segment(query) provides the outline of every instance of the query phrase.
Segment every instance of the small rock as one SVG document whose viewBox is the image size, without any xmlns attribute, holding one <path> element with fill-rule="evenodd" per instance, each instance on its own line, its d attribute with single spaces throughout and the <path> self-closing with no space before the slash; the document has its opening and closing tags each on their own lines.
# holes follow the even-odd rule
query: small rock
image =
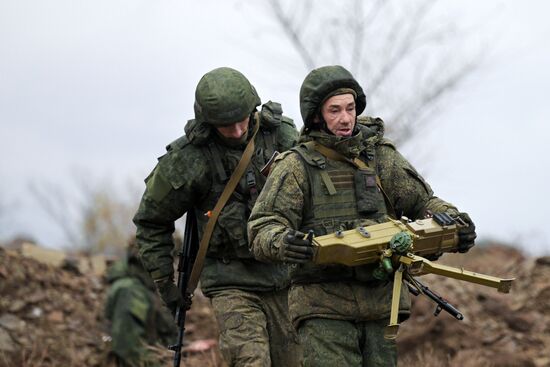
<svg viewBox="0 0 550 367">
<path fill-rule="evenodd" d="M 30 318 L 40 318 L 43 314 L 43 310 L 39 307 L 34 307 L 29 315 Z"/>
<path fill-rule="evenodd" d="M 493 334 L 486 335 L 486 336 L 482 338 L 482 341 L 483 345 L 491 345 L 495 343 L 500 340 L 503 336 L 498 334 L 492 333 Z"/>
<path fill-rule="evenodd" d="M 64 316 L 62 312 L 60 311 L 54 311 L 48 314 L 47 318 L 49 321 L 59 323 L 63 322 L 64 318 Z"/>
<path fill-rule="evenodd" d="M 0 351 L 5 352 L 13 352 L 16 350 L 16 346 L 13 340 L 7 331 L 1 328 L 0 329 Z"/>
<path fill-rule="evenodd" d="M 25 327 L 26 323 L 13 314 L 5 314 L 0 317 L 0 326 L 8 330 L 18 332 L 18 333 L 23 331 Z"/>
<path fill-rule="evenodd" d="M 101 338 L 104 343 L 108 343 L 112 342 L 112 337 L 109 335 L 102 335 L 102 337 Z"/>
<path fill-rule="evenodd" d="M 41 302 L 41 301 L 45 300 L 46 296 L 43 292 L 36 292 L 27 298 L 27 302 L 32 304 Z"/>
<path fill-rule="evenodd" d="M 528 332 L 534 326 L 535 320 L 531 315 L 511 313 L 505 316 L 505 320 L 509 327 L 513 330 L 521 332 Z"/>
<path fill-rule="evenodd" d="M 16 300 L 10 305 L 9 310 L 9 311 L 15 313 L 21 311 L 26 305 L 26 303 L 21 300 Z"/>
</svg>

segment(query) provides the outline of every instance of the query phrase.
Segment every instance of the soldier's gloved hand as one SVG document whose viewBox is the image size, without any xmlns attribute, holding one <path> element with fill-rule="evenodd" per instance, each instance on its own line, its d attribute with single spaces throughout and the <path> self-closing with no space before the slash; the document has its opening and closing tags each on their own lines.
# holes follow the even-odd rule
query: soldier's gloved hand
<svg viewBox="0 0 550 367">
<path fill-rule="evenodd" d="M 175 316 L 177 307 L 180 306 L 186 307 L 184 301 L 180 291 L 176 285 L 171 277 L 166 277 L 154 281 L 160 296 L 168 308 L 171 312 L 173 316 Z"/>
<path fill-rule="evenodd" d="M 458 234 L 459 241 L 458 246 L 458 252 L 463 253 L 467 252 L 471 248 L 475 245 L 475 240 L 477 236 L 475 229 L 475 225 L 467 213 L 462 212 L 457 215 L 469 226 L 467 226 L 459 229 Z"/>
<path fill-rule="evenodd" d="M 280 250 L 280 257 L 283 261 L 291 263 L 305 263 L 309 262 L 313 258 L 314 252 L 313 247 L 308 239 L 307 239 L 305 234 L 299 231 L 294 230 L 290 230 L 285 236 L 283 241 L 283 245 Z"/>
</svg>

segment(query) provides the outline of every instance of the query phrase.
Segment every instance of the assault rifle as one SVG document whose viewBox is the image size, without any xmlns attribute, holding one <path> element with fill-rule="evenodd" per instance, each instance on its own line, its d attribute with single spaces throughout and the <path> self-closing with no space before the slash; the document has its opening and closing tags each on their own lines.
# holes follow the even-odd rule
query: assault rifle
<svg viewBox="0 0 550 367">
<path fill-rule="evenodd" d="M 438 213 L 428 218 L 412 221 L 405 217 L 400 220 L 390 220 L 384 223 L 343 231 L 313 238 L 311 242 L 315 248 L 314 263 L 321 264 L 337 263 L 352 266 L 367 264 L 380 263 L 378 273 L 393 274 L 393 287 L 390 322 L 385 331 L 385 339 L 395 339 L 399 328 L 398 320 L 399 302 L 403 280 L 413 293 L 424 294 L 437 303 L 435 316 L 443 309 L 461 321 L 464 316 L 452 305 L 413 277 L 430 273 L 495 288 L 501 293 L 509 293 L 514 278 L 504 279 L 435 263 L 421 256 L 440 255 L 446 252 L 458 252 L 458 230 L 467 225 L 459 218 L 454 218 L 444 213 Z"/>
<path fill-rule="evenodd" d="M 179 367 L 182 355 L 182 349 L 184 341 L 185 327 L 186 311 L 190 308 L 192 295 L 187 290 L 187 286 L 192 267 L 196 254 L 198 243 L 198 237 L 196 219 L 193 211 L 188 211 L 186 217 L 186 221 L 182 248 L 179 253 L 177 285 L 184 299 L 184 306 L 177 306 L 175 320 L 178 327 L 178 336 L 176 344 L 167 347 L 175 352 L 173 363 L 173 367 Z"/>
</svg>

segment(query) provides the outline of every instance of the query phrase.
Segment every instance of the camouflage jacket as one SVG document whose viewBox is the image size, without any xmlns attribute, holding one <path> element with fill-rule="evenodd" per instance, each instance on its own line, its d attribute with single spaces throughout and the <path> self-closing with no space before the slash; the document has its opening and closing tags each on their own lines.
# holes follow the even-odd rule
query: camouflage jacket
<svg viewBox="0 0 550 367">
<path fill-rule="evenodd" d="M 114 264 L 108 275 L 108 281 L 112 284 L 107 294 L 105 309 L 105 317 L 110 321 L 111 347 L 111 353 L 120 365 L 136 366 L 141 365 L 151 366 L 155 364 L 152 358 L 147 352 L 147 345 L 159 344 L 165 346 L 175 342 L 176 334 L 176 327 L 171 315 L 154 290 L 154 285 L 151 278 L 141 266 L 128 265 L 124 260 Z"/>
<path fill-rule="evenodd" d="M 434 196 L 431 188 L 406 159 L 399 153 L 391 142 L 383 137 L 383 122 L 379 119 L 359 117 L 354 137 L 348 138 L 338 137 L 317 131 L 309 132 L 302 136 L 301 144 L 277 159 L 266 184 L 252 212 L 249 223 L 249 236 L 253 252 L 256 258 L 264 261 L 277 260 L 284 236 L 291 228 L 305 232 L 311 228 L 319 236 L 341 229 L 351 229 L 359 225 L 367 225 L 385 221 L 392 212 L 399 216 L 404 215 L 412 219 L 422 217 L 426 210 L 458 213 L 454 206 Z M 289 298 L 290 313 L 294 322 L 313 316 L 349 319 L 377 319 L 389 314 L 391 291 L 391 282 L 376 282 L 372 276 L 372 265 L 352 268 L 340 265 L 325 265 L 305 264 L 292 267 L 292 289 Z M 372 168 L 372 172 L 358 172 L 357 168 L 346 162 L 335 161 L 310 148 L 312 141 L 332 149 L 349 158 L 360 158 Z M 409 303 L 408 294 L 402 293 L 403 312 L 407 311 Z M 375 175 L 379 176 L 386 199 L 376 186 Z"/>
<path fill-rule="evenodd" d="M 209 125 L 191 119 L 186 126 L 186 135 L 167 146 L 168 153 L 161 157 L 156 167 L 146 180 L 146 189 L 134 221 L 137 227 L 137 242 L 143 264 L 155 279 L 173 275 L 173 241 L 174 221 L 190 210 L 195 210 L 200 238 L 208 220 L 206 213 L 214 208 L 231 174 L 235 169 L 242 155 L 244 145 L 236 147 L 228 146 Z M 254 203 L 266 180 L 260 171 L 275 151 L 284 152 L 296 144 L 298 134 L 291 119 L 284 117 L 279 104 L 267 102 L 260 113 L 260 127 L 255 139 L 255 151 L 248 167 L 233 194 L 221 212 L 211 238 L 201 277 L 201 287 L 206 296 L 216 290 L 234 288 L 256 291 L 265 291 L 288 287 L 288 268 L 282 264 L 261 264 L 255 260 L 249 251 L 246 227 L 247 220 Z"/>
</svg>

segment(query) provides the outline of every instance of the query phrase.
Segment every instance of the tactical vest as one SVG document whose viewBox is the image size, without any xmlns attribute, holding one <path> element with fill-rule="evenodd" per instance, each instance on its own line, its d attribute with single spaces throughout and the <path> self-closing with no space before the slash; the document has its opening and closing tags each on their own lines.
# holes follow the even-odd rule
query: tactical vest
<svg viewBox="0 0 550 367">
<path fill-rule="evenodd" d="M 297 153 L 305 163 L 310 190 L 309 198 L 305 200 L 306 204 L 300 230 L 305 233 L 312 229 L 316 236 L 332 233 L 338 230 L 347 230 L 355 228 L 360 225 L 378 223 L 386 221 L 388 212 L 383 194 L 377 184 L 376 158 L 374 154 L 363 152 L 359 158 L 369 166 L 361 170 L 349 162 L 331 159 L 316 151 L 314 142 L 308 142 L 291 149 Z M 373 281 L 372 275 L 373 265 L 369 265 L 357 267 L 349 267 L 338 265 L 324 265 L 306 264 L 293 268 L 292 281 L 296 283 L 310 283 L 352 279 L 363 281 Z M 362 131 L 367 139 L 372 132 L 368 128 Z"/>
<path fill-rule="evenodd" d="M 269 102 L 264 105 L 260 114 L 260 128 L 255 138 L 255 151 L 245 172 L 235 190 L 220 214 L 209 244 L 207 256 L 220 259 L 226 262 L 232 259 L 250 259 L 254 257 L 248 249 L 247 226 L 247 220 L 259 193 L 265 184 L 266 178 L 260 172 L 261 168 L 268 162 L 274 151 L 282 151 L 290 147 L 279 146 L 277 136 L 280 125 L 284 117 L 279 103 Z M 212 184 L 206 197 L 200 200 L 195 208 L 199 232 L 201 237 L 208 221 L 208 212 L 213 209 L 222 193 L 231 175 L 241 158 L 244 148 L 233 148 L 221 143 L 219 139 L 210 135 L 206 138 L 194 136 L 192 131 L 187 134 L 190 143 L 200 148 L 204 155 L 205 161 L 209 163 L 212 180 Z"/>
</svg>

